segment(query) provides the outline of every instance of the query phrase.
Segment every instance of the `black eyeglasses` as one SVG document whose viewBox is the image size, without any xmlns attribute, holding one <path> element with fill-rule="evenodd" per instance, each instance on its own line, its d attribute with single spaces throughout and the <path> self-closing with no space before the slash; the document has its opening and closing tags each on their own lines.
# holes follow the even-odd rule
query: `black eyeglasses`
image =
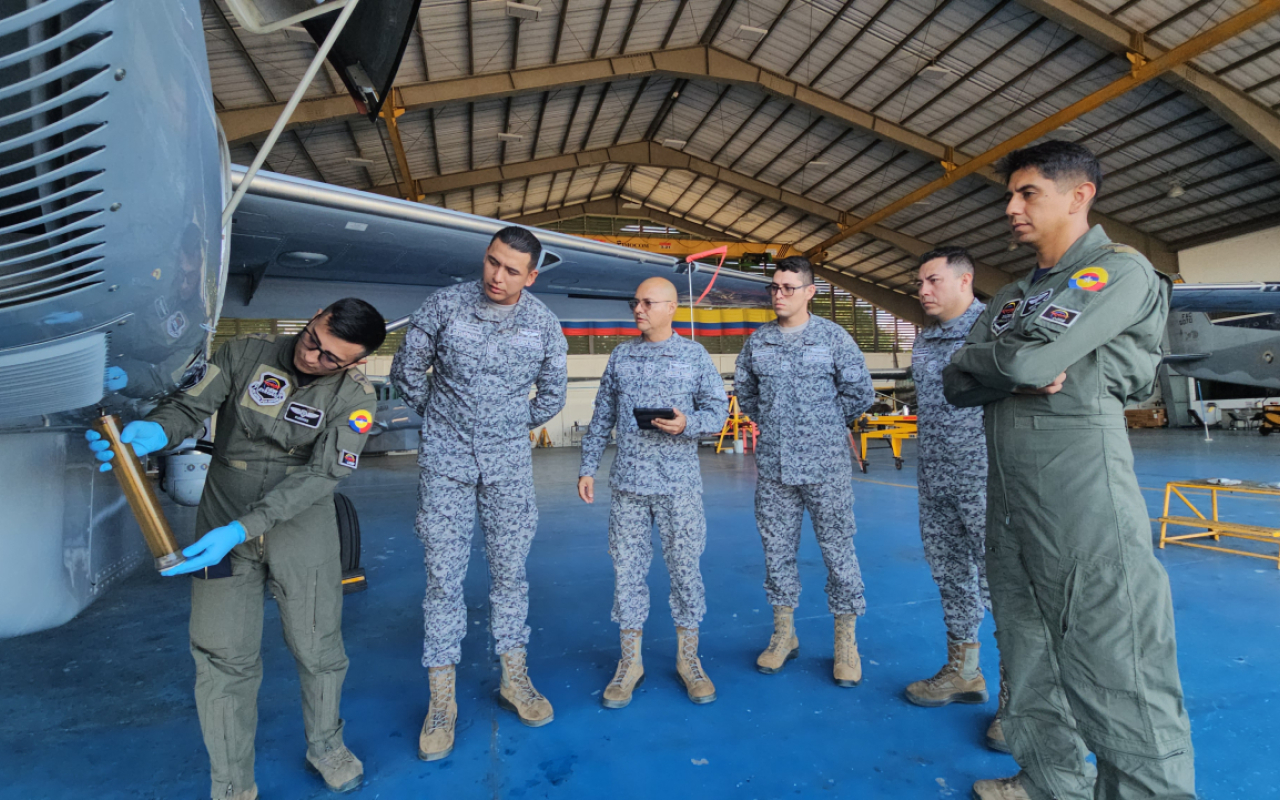
<svg viewBox="0 0 1280 800">
<path fill-rule="evenodd" d="M 320 342 L 311 329 L 312 325 L 308 324 L 301 333 L 301 343 L 308 351 L 317 351 L 319 355 L 319 363 L 327 369 L 339 369 L 349 366 L 359 360 L 358 358 L 348 363 L 344 363 L 336 356 L 330 352 L 322 349 Z"/>
<path fill-rule="evenodd" d="M 665 301 L 661 300 L 637 299 L 634 298 L 627 301 L 629 308 L 633 311 L 642 304 L 646 311 L 648 311 L 654 306 L 661 303 L 676 302 L 668 300 Z"/>
<path fill-rule="evenodd" d="M 767 291 L 772 295 L 776 295 L 780 294 L 784 297 L 792 297 L 797 290 L 814 285 L 811 283 L 802 284 L 801 286 L 793 286 L 770 283 L 767 287 Z"/>
</svg>

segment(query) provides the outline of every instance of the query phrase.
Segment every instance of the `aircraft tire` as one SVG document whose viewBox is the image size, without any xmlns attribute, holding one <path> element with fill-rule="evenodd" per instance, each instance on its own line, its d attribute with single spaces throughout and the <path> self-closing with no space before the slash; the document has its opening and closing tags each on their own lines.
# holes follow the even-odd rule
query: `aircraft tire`
<svg viewBox="0 0 1280 800">
<path fill-rule="evenodd" d="M 357 513 L 353 503 L 345 494 L 335 493 L 334 498 L 341 549 L 341 564 L 344 576 L 360 569 L 361 541 L 360 527 Z"/>
</svg>

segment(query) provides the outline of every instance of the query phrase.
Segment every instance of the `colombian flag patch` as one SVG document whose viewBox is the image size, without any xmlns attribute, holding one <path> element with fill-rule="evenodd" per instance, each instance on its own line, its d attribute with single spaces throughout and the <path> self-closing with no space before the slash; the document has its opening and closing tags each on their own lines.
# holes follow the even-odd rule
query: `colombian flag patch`
<svg viewBox="0 0 1280 800">
<path fill-rule="evenodd" d="M 1094 292 L 1100 291 L 1108 284 L 1109 276 L 1108 272 L 1100 267 L 1088 267 L 1073 274 L 1069 280 L 1069 287 L 1077 289 Z"/>
<path fill-rule="evenodd" d="M 348 423 L 351 429 L 358 433 L 364 434 L 370 430 L 373 422 L 373 416 L 369 411 L 361 409 L 349 414 Z"/>
</svg>

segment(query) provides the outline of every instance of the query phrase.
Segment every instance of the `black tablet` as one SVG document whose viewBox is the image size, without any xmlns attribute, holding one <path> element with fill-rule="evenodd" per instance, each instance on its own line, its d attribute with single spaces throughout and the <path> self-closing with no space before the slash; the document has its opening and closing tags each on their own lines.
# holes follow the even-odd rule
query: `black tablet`
<svg viewBox="0 0 1280 800">
<path fill-rule="evenodd" d="M 634 416 L 640 429 L 658 430 L 653 424 L 653 419 L 674 419 L 675 413 L 674 408 L 642 408 L 636 407 L 633 411 Z"/>
</svg>

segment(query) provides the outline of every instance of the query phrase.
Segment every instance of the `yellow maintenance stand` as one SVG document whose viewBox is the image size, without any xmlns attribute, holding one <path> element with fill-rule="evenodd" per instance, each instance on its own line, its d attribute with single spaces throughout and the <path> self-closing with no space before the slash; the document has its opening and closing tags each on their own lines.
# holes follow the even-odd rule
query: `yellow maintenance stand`
<svg viewBox="0 0 1280 800">
<path fill-rule="evenodd" d="M 860 447 L 854 452 L 861 472 L 866 473 L 869 465 L 868 454 L 868 444 L 870 439 L 880 439 L 887 440 L 893 453 L 895 468 L 901 470 L 903 465 L 902 452 L 902 441 L 917 438 L 918 427 L 916 415 L 879 415 L 863 414 L 855 424 L 855 428 L 860 434 Z"/>
</svg>

